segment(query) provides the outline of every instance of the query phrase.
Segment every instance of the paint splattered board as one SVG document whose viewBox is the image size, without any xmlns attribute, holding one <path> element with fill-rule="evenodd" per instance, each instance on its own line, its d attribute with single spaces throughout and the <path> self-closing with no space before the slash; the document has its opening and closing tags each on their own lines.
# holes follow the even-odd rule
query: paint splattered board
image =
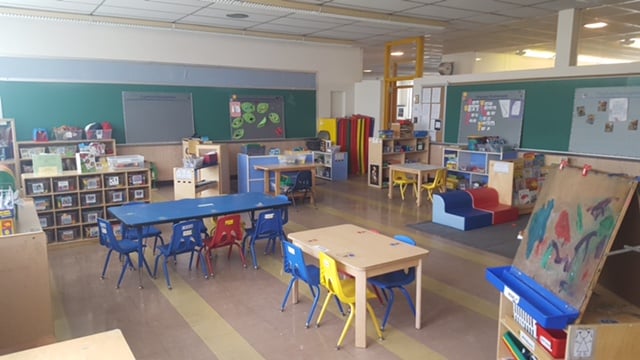
<svg viewBox="0 0 640 360">
<path fill-rule="evenodd" d="M 578 309 L 583 309 L 596 283 L 607 253 L 611 247 L 630 202 L 635 193 L 637 182 L 631 178 L 590 171 L 584 175 L 582 169 L 566 167 L 564 169 L 552 168 L 545 180 L 514 260 L 513 265 L 568 303 Z"/>
</svg>

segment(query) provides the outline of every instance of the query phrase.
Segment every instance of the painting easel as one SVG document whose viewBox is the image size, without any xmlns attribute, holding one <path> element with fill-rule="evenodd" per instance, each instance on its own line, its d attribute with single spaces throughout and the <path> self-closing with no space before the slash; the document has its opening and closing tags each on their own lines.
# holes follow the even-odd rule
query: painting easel
<svg viewBox="0 0 640 360">
<path fill-rule="evenodd" d="M 638 199 L 636 178 L 602 173 L 589 169 L 565 168 L 550 169 L 511 267 L 487 269 L 487 278 L 501 291 L 497 359 L 509 357 L 510 353 L 500 339 L 508 331 L 515 335 L 539 359 L 554 359 L 538 342 L 534 334 L 528 333 L 525 326 L 514 318 L 514 309 L 524 308 L 541 325 L 549 326 L 553 329 L 563 329 L 568 333 L 564 358 L 584 360 L 607 359 L 635 359 L 640 352 L 640 287 L 635 277 L 640 275 L 640 204 Z"/>
</svg>

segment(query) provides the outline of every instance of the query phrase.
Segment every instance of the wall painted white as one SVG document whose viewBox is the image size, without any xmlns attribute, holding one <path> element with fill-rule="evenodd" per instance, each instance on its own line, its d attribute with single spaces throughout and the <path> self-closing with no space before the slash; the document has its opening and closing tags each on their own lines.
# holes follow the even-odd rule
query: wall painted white
<svg viewBox="0 0 640 360">
<path fill-rule="evenodd" d="M 179 30 L 120 26 L 101 24 L 5 17 L 0 20 L 0 33 L 12 35 L 3 37 L 0 56 L 36 58 L 89 59 L 134 61 L 160 63 L 183 64 L 310 72 L 317 73 L 317 117 L 329 117 L 331 113 L 331 91 L 345 91 L 345 107 L 348 114 L 354 112 L 354 84 L 362 80 L 362 49 L 353 47 L 266 39 Z"/>
<path fill-rule="evenodd" d="M 380 123 L 382 120 L 382 99 L 384 83 L 380 80 L 364 80 L 355 84 L 355 101 L 354 114 L 358 114 L 370 116 L 374 118 L 374 128 L 373 135 L 378 134 L 378 130 L 380 129 Z"/>
</svg>

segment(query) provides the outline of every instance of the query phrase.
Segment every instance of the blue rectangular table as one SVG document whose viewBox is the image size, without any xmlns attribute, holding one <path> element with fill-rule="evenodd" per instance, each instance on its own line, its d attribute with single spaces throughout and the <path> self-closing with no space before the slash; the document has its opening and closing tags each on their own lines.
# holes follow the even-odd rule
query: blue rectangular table
<svg viewBox="0 0 640 360">
<path fill-rule="evenodd" d="M 200 219 L 210 217 L 214 217 L 237 213 L 250 212 L 253 221 L 255 211 L 277 208 L 286 208 L 290 203 L 286 196 L 275 196 L 263 193 L 251 192 L 245 193 L 188 199 L 183 199 L 163 202 L 149 203 L 143 203 L 124 206 L 110 207 L 109 212 L 125 226 L 139 228 L 138 234 L 142 234 L 142 227 L 150 225 L 175 222 L 192 219 Z M 142 245 L 139 249 L 139 270 L 142 266 L 143 248 Z M 139 276 L 139 285 L 142 289 L 142 272 L 138 270 Z M 142 238 L 139 243 L 142 244 Z"/>
</svg>

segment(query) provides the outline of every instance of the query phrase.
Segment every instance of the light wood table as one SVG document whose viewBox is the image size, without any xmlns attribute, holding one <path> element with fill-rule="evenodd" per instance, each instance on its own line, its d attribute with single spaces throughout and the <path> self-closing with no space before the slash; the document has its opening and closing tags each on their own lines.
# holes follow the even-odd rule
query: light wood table
<svg viewBox="0 0 640 360">
<path fill-rule="evenodd" d="M 393 180 L 395 171 L 404 173 L 415 174 L 417 178 L 417 187 L 416 200 L 417 206 L 421 206 L 421 193 L 422 193 L 420 188 L 423 182 L 424 174 L 434 173 L 438 170 L 443 168 L 442 166 L 420 163 L 407 163 L 403 164 L 393 164 L 389 166 L 389 175 L 390 183 L 388 191 L 388 195 L 389 199 L 393 199 Z"/>
<path fill-rule="evenodd" d="M 337 261 L 339 269 L 346 273 L 355 277 L 356 289 L 355 340 L 355 346 L 363 348 L 367 346 L 366 329 L 367 316 L 366 311 L 366 304 L 367 278 L 416 266 L 416 289 L 415 300 L 416 310 L 415 325 L 416 329 L 421 329 L 422 260 L 430 251 L 417 246 L 412 246 L 385 235 L 351 224 L 344 224 L 291 233 L 287 236 L 306 253 L 318 258 L 320 252 L 325 252 Z M 297 292 L 294 291 L 293 301 L 297 302 Z"/>
<path fill-rule="evenodd" d="M 255 165 L 254 169 L 264 171 L 264 193 L 270 193 L 270 173 L 274 171 L 275 177 L 275 191 L 274 193 L 276 196 L 280 194 L 280 188 L 281 172 L 292 172 L 303 171 L 308 170 L 313 171 L 318 165 L 313 163 L 309 163 L 307 164 L 279 164 L 259 165 Z M 312 171 L 312 187 L 313 191 L 315 191 L 315 175 Z"/>
<path fill-rule="evenodd" d="M 6 355 L 0 357 L 1 360 L 36 360 L 41 359 L 72 360 L 76 359 L 109 360 L 115 359 L 122 360 L 136 360 L 128 345 L 120 329 L 116 329 L 87 336 L 30 349 Z"/>
</svg>

